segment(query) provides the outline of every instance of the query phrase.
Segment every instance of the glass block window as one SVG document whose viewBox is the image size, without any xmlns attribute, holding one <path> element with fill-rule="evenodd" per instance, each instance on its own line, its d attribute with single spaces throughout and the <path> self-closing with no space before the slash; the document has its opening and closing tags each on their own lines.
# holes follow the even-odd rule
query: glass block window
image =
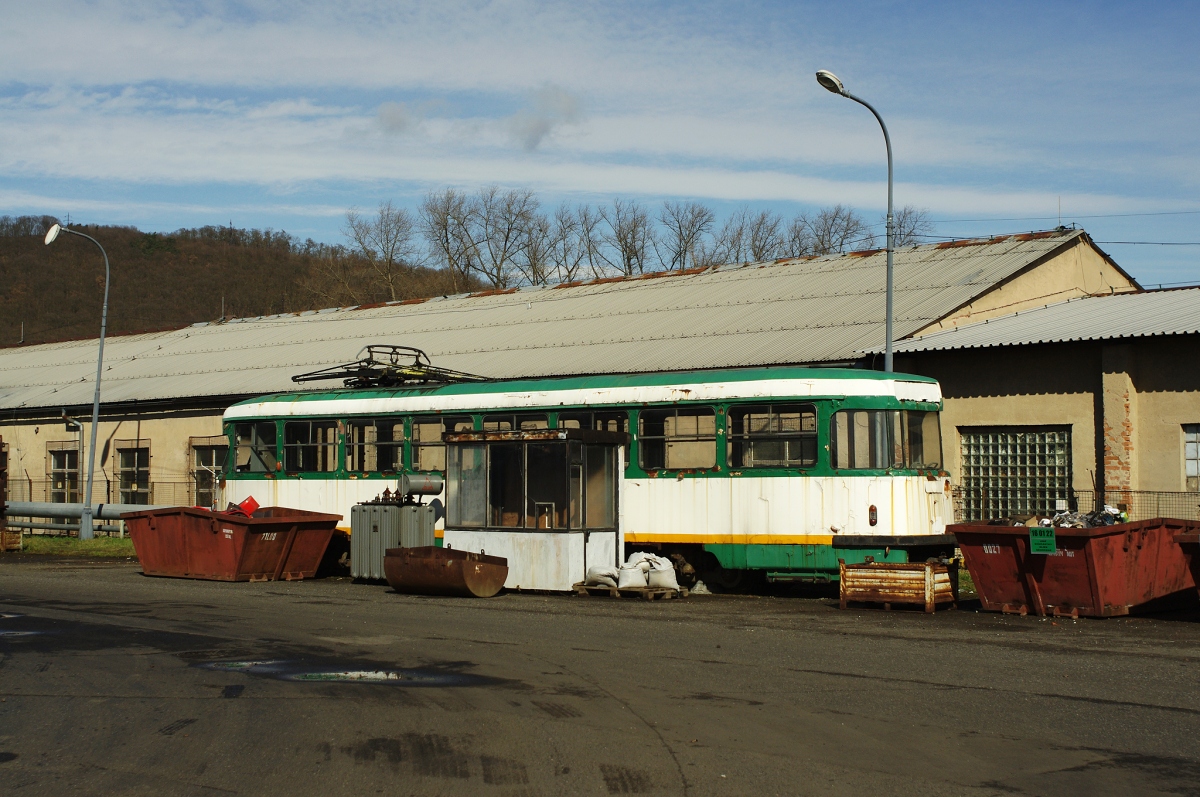
<svg viewBox="0 0 1200 797">
<path fill-rule="evenodd" d="M 1188 424 L 1183 426 L 1185 442 L 1185 482 L 1187 491 L 1200 492 L 1200 424 Z"/>
<path fill-rule="evenodd" d="M 961 428 L 963 521 L 984 520 L 1030 514 L 1053 514 L 1058 507 L 1068 506 L 1072 495 L 1071 434 L 1069 427 L 1012 427 Z"/>
</svg>

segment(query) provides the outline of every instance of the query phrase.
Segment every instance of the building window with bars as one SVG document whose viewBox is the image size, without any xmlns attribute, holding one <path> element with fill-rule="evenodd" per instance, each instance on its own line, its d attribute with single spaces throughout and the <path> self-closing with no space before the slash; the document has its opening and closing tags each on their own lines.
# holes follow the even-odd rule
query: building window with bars
<svg viewBox="0 0 1200 797">
<path fill-rule="evenodd" d="M 1185 444 L 1184 445 L 1184 461 L 1185 489 L 1190 492 L 1200 492 L 1200 424 L 1187 424 L 1183 426 Z"/>
<path fill-rule="evenodd" d="M 47 444 L 50 476 L 50 501 L 54 503 L 77 503 L 81 501 L 80 486 L 79 451 L 76 442 L 53 442 Z"/>
<path fill-rule="evenodd" d="M 150 504 L 150 449 L 148 440 L 129 440 L 115 442 L 120 503 L 129 504 Z"/>
<path fill-rule="evenodd" d="M 229 449 L 227 439 L 220 436 L 191 439 L 192 460 L 192 468 L 194 487 L 194 502 L 196 506 L 217 508 L 216 503 L 219 497 L 220 478 L 226 463 Z"/>
<path fill-rule="evenodd" d="M 1072 497 L 1071 431 L 1069 427 L 1013 427 L 961 428 L 963 520 L 984 520 L 1034 514 L 1050 514 L 1069 507 Z"/>
</svg>

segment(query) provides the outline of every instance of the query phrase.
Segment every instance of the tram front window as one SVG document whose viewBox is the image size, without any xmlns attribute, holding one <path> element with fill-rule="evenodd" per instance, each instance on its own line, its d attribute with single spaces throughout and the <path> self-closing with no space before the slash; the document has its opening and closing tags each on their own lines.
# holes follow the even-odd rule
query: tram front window
<svg viewBox="0 0 1200 797">
<path fill-rule="evenodd" d="M 941 448 L 939 422 L 939 413 L 930 411 L 847 410 L 834 413 L 832 424 L 832 463 L 836 469 L 868 469 L 881 470 L 895 468 L 918 469 L 938 469 L 941 463 Z"/>
<path fill-rule="evenodd" d="M 276 440 L 276 427 L 274 422 L 239 423 L 234 426 L 237 440 L 236 473 L 274 473 L 277 467 Z"/>
</svg>

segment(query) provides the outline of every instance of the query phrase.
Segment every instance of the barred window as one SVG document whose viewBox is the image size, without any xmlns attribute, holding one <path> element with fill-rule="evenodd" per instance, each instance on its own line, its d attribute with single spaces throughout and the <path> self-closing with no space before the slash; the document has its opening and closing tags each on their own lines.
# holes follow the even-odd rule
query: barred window
<svg viewBox="0 0 1200 797">
<path fill-rule="evenodd" d="M 405 438 L 403 418 L 387 418 L 386 419 L 352 420 L 347 424 L 346 451 L 346 470 L 350 472 L 367 473 L 394 472 L 401 469 L 403 446 Z"/>
<path fill-rule="evenodd" d="M 734 468 L 776 467 L 808 467 L 817 464 L 816 410 L 813 405 L 764 405 L 735 407 L 730 409 L 728 435 L 729 465 Z"/>
<path fill-rule="evenodd" d="M 150 453 L 149 440 L 115 440 L 117 474 L 118 478 L 120 502 L 127 504 L 150 504 Z"/>
<path fill-rule="evenodd" d="M 687 407 L 681 408 L 642 410 L 639 414 L 639 459 L 642 468 L 646 470 L 710 468 L 716 465 L 716 434 L 715 411 L 712 407 Z"/>
<path fill-rule="evenodd" d="M 1183 426 L 1185 441 L 1185 483 L 1187 491 L 1196 492 L 1200 491 L 1200 424 L 1187 424 Z"/>
<path fill-rule="evenodd" d="M 71 440 L 70 442 L 52 442 L 47 444 L 51 482 L 51 490 L 50 501 L 54 503 L 75 503 L 80 501 L 80 480 L 78 444 Z"/>
<path fill-rule="evenodd" d="M 192 470 L 195 492 L 194 505 L 204 507 L 215 507 L 219 494 L 220 475 L 224 469 L 229 449 L 227 439 L 219 437 L 191 438 L 192 460 Z"/>
</svg>

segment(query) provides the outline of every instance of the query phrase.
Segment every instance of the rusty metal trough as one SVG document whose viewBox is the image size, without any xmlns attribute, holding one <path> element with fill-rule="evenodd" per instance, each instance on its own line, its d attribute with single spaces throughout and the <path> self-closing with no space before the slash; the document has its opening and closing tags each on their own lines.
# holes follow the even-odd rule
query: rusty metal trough
<svg viewBox="0 0 1200 797">
<path fill-rule="evenodd" d="M 933 562 L 921 563 L 884 563 L 870 562 L 847 565 L 844 560 L 839 560 L 840 606 L 844 610 L 850 602 L 882 603 L 889 610 L 892 603 L 923 605 L 926 613 L 933 613 L 938 604 L 955 604 L 957 589 L 957 565 Z"/>
<path fill-rule="evenodd" d="M 508 575 L 508 562 L 505 558 L 454 549 L 427 546 L 411 548 L 392 548 L 385 551 L 384 572 L 390 586 L 400 593 L 470 597 L 492 597 L 501 590 Z"/>
</svg>

